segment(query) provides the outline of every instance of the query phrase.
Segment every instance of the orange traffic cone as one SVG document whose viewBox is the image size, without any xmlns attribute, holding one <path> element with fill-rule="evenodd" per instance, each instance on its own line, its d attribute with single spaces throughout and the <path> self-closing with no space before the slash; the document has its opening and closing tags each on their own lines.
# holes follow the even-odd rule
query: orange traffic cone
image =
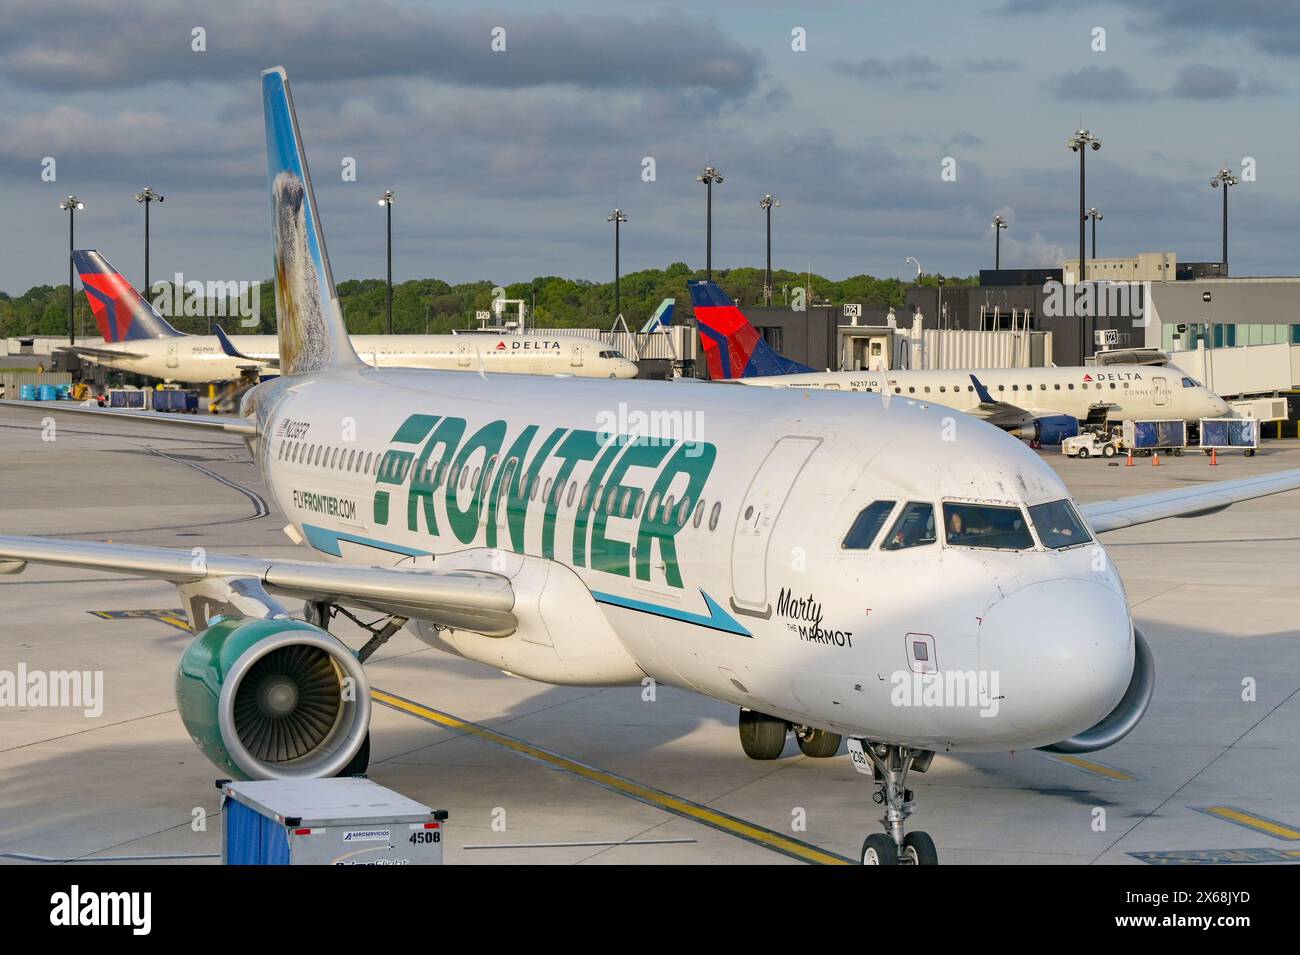
<svg viewBox="0 0 1300 955">
<path fill-rule="evenodd" d="M 1210 466 L 1217 466 L 1217 449 L 1211 449 L 1211 457 Z"/>
<path fill-rule="evenodd" d="M 1158 452 L 1153 451 L 1152 456 L 1152 466 L 1160 466 L 1160 460 Z"/>
<path fill-rule="evenodd" d="M 1132 467 L 1134 464 L 1133 453 L 1131 448 L 1129 448 L 1127 454 L 1127 462 L 1126 466 Z"/>
</svg>

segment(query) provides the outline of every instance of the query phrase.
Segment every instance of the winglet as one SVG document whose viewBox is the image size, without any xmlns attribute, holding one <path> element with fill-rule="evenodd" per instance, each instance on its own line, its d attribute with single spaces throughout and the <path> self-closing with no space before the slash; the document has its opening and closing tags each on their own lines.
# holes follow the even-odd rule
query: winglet
<svg viewBox="0 0 1300 955">
<path fill-rule="evenodd" d="M 983 403 L 996 404 L 997 402 L 992 396 L 987 389 L 973 373 L 969 375 L 978 396 Z"/>
<path fill-rule="evenodd" d="M 213 326 L 222 351 L 226 356 L 247 361 L 251 364 L 262 366 L 278 367 L 278 360 L 261 359 L 245 354 L 238 350 L 219 323 Z"/>
<path fill-rule="evenodd" d="M 348 337 L 334 283 L 286 73 L 280 66 L 262 72 L 262 85 L 274 248 L 275 293 L 282 372 L 289 375 L 362 365 Z"/>
</svg>

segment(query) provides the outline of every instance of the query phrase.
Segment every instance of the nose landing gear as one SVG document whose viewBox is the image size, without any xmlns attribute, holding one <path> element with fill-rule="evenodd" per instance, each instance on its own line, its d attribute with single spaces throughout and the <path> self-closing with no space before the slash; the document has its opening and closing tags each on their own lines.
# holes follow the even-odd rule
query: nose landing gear
<svg viewBox="0 0 1300 955">
<path fill-rule="evenodd" d="M 868 762 L 877 789 L 873 796 L 874 801 L 886 809 L 881 821 L 886 831 L 868 836 L 862 846 L 861 859 L 862 865 L 938 865 L 938 858 L 934 842 L 926 832 L 918 831 L 904 834 L 904 821 L 914 810 L 913 792 L 905 786 L 908 771 L 926 772 L 933 758 L 933 752 L 890 744 L 853 740 L 849 746 L 857 769 L 864 772 L 863 763 Z"/>
</svg>

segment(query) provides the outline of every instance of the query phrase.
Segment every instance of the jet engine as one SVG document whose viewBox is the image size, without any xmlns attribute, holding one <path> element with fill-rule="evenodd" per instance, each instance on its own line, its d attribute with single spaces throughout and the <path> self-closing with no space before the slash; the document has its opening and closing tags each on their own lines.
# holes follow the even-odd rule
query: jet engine
<svg viewBox="0 0 1300 955">
<path fill-rule="evenodd" d="M 1036 418 L 1019 427 L 1011 429 L 1012 434 L 1025 440 L 1036 440 L 1043 445 L 1060 445 L 1065 438 L 1079 435 L 1079 421 L 1068 414 Z"/>
<path fill-rule="evenodd" d="M 347 647 L 324 630 L 299 620 L 218 617 L 186 647 L 176 673 L 175 689 L 180 715 L 196 746 L 224 772 L 241 779 L 317 778 L 339 775 L 366 744 L 370 715 L 369 685 L 360 663 Z"/>
<path fill-rule="evenodd" d="M 1154 688 L 1155 670 L 1153 657 L 1147 639 L 1135 629 L 1135 653 L 1134 668 L 1130 683 L 1123 697 L 1111 712 L 1094 726 L 1073 737 L 1040 749 L 1049 752 L 1071 754 L 1090 752 L 1108 747 L 1124 738 L 1140 721 L 1147 710 Z"/>
</svg>

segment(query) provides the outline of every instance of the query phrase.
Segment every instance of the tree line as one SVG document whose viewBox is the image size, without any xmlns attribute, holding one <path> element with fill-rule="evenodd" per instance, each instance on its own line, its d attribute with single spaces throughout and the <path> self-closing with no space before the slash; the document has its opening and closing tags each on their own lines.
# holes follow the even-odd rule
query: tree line
<svg viewBox="0 0 1300 955">
<path fill-rule="evenodd" d="M 393 285 L 393 323 L 395 333 L 443 333 L 476 326 L 475 312 L 490 309 L 496 284 L 486 280 L 453 285 L 438 279 L 416 279 Z M 614 319 L 615 284 L 550 276 L 504 285 L 505 298 L 525 301 L 532 325 L 544 327 L 610 327 Z M 791 305 L 797 289 L 808 287 L 807 304 L 859 302 L 868 308 L 902 307 L 912 282 L 859 274 L 835 281 L 812 272 L 773 271 L 774 306 Z M 664 298 L 676 298 L 679 318 L 690 314 L 686 282 L 705 276 L 680 261 L 665 268 L 626 273 L 621 280 L 621 304 L 626 323 L 635 330 L 649 318 Z M 67 286 L 41 285 L 15 297 L 0 291 L 0 337 L 67 334 Z M 232 303 L 192 302 L 185 315 L 168 308 L 170 323 L 185 334 L 209 334 L 213 322 L 232 333 L 275 333 L 275 310 L 272 283 L 265 279 L 259 289 L 257 324 L 241 325 Z M 337 283 L 348 330 L 354 334 L 377 334 L 386 329 L 386 285 L 383 279 L 355 279 Z M 761 306 L 764 275 L 762 268 L 714 270 L 714 280 L 741 306 Z M 74 298 L 74 319 L 79 337 L 99 335 L 79 283 Z M 154 300 L 182 302 L 185 298 L 156 283 Z M 950 285 L 977 285 L 977 277 L 944 278 Z M 934 277 L 926 276 L 920 284 L 933 285 Z"/>
</svg>

